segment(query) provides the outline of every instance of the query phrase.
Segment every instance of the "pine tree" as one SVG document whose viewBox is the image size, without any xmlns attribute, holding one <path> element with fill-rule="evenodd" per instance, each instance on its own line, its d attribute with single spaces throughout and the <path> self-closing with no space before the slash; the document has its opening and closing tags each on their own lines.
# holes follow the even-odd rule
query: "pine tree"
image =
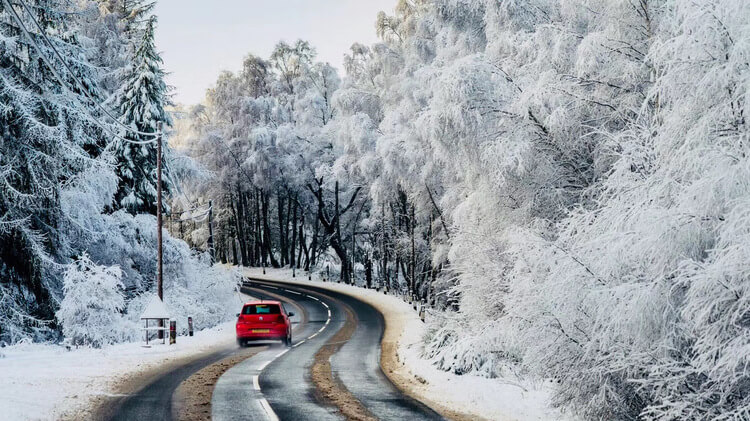
<svg viewBox="0 0 750 421">
<path fill-rule="evenodd" d="M 171 118 L 164 108 L 169 105 L 168 88 L 164 80 L 164 72 L 161 67 L 162 61 L 156 49 L 154 41 L 155 17 L 151 17 L 147 22 L 138 45 L 134 50 L 129 66 L 125 70 L 120 90 L 114 95 L 121 123 L 137 131 L 149 133 L 156 133 L 159 121 L 165 126 L 171 126 Z M 132 214 L 147 213 L 156 214 L 156 185 L 157 173 L 156 144 L 136 144 L 119 141 L 116 154 L 118 160 L 117 173 L 120 181 L 114 207 L 125 209 Z M 120 133 L 122 137 L 139 142 L 150 140 L 153 136 L 139 135 L 123 129 Z M 163 166 L 163 188 L 168 195 L 167 169 Z M 163 163 L 168 152 L 164 142 Z"/>
<path fill-rule="evenodd" d="M 65 68 L 55 55 L 25 8 L 16 4 L 10 10 L 5 2 L 0 3 L 0 343 L 43 334 L 46 320 L 51 320 L 53 315 L 50 280 L 43 276 L 49 262 L 60 260 L 66 251 L 59 229 L 63 216 L 60 210 L 60 187 L 90 165 L 99 165 L 90 156 L 100 150 L 102 137 L 99 129 L 92 123 L 89 98 L 79 91 Z M 72 5 L 64 0 L 26 1 L 33 17 L 93 98 L 98 98 L 96 86 L 97 74 L 84 58 L 84 52 L 70 30 L 72 22 L 66 14 Z M 47 59 L 64 82 L 57 79 L 40 55 Z M 22 20 L 33 41 L 23 31 L 17 20 Z"/>
</svg>

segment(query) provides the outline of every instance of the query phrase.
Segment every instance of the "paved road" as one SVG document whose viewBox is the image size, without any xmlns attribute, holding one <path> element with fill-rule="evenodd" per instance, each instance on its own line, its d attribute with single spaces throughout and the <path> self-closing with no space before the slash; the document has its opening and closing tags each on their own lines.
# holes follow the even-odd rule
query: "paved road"
<svg viewBox="0 0 750 421">
<path fill-rule="evenodd" d="M 180 384 L 193 374 L 203 368 L 231 355 L 236 352 L 237 348 L 228 348 L 223 350 L 213 353 L 164 373 L 134 394 L 117 399 L 108 404 L 100 415 L 100 419 L 116 421 L 148 420 L 155 421 L 172 421 L 172 398 L 175 391 Z"/>
<path fill-rule="evenodd" d="M 380 343 L 384 329 L 384 319 L 372 306 L 346 295 L 315 287 L 291 285 L 262 280 L 254 280 L 246 286 L 253 288 L 245 293 L 253 295 L 264 291 L 303 308 L 308 321 L 294 339 L 295 346 L 289 351 L 270 350 L 244 361 L 226 372 L 217 384 L 212 401 L 212 418 L 216 421 L 262 419 L 298 420 L 302 419 L 317 420 L 342 419 L 337 409 L 327 405 L 319 399 L 310 380 L 309 370 L 316 352 L 344 325 L 346 308 L 350 309 L 356 316 L 356 328 L 351 338 L 331 359 L 331 367 L 334 375 L 353 396 L 376 418 L 384 420 L 435 420 L 442 419 L 437 413 L 421 403 L 404 395 L 389 381 L 380 368 Z"/>
<path fill-rule="evenodd" d="M 343 420 L 338 409 L 323 401 L 310 378 L 310 368 L 313 364 L 315 354 L 345 325 L 347 310 L 355 315 L 356 327 L 351 337 L 330 359 L 331 369 L 335 379 L 353 395 L 374 417 L 384 420 L 438 420 L 443 418 L 427 406 L 403 394 L 389 381 L 380 368 L 380 343 L 384 330 L 384 319 L 372 306 L 346 295 L 311 286 L 292 285 L 264 280 L 254 280 L 244 285 L 243 292 L 252 296 L 281 300 L 287 309 L 296 312 L 293 321 L 293 347 L 288 348 L 278 343 L 260 344 L 259 353 L 230 368 L 220 377 L 214 389 L 212 400 L 212 419 L 216 421 L 236 420 Z M 239 348 L 229 348 L 206 356 L 161 375 L 136 393 L 112 402 L 101 418 L 107 420 L 142 420 L 169 421 L 173 419 L 172 402 L 175 390 L 188 377 L 203 368 L 237 352 Z"/>
</svg>

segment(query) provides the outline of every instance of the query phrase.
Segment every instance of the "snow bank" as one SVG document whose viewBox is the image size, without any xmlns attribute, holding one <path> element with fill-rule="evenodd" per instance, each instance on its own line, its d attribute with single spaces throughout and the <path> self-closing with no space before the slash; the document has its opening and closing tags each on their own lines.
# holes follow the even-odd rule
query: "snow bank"
<svg viewBox="0 0 750 421">
<path fill-rule="evenodd" d="M 0 357 L 0 407 L 3 411 L 2 419 L 7 421 L 22 420 L 47 420 L 67 417 L 75 419 L 86 418 L 87 409 L 96 398 L 115 395 L 118 383 L 130 376 L 159 367 L 177 360 L 233 346 L 235 342 L 234 322 L 226 322 L 213 328 L 197 331 L 193 337 L 178 336 L 176 345 L 153 344 L 150 348 L 144 348 L 142 342 L 123 343 L 96 349 L 86 347 L 74 348 L 69 351 L 63 346 L 48 344 L 19 344 L 3 348 Z M 237 307 L 248 297 L 237 298 Z"/>
<path fill-rule="evenodd" d="M 486 378 L 470 374 L 458 375 L 437 369 L 433 361 L 423 358 L 426 327 L 412 307 L 398 297 L 384 294 L 376 291 L 337 283 L 319 282 L 319 277 L 313 274 L 314 281 L 307 281 L 307 272 L 297 271 L 297 277 L 293 278 L 290 270 L 266 269 L 266 275 L 262 274 L 262 269 L 250 268 L 246 270 L 247 276 L 320 287 L 354 296 L 376 307 L 385 316 L 388 329 L 395 328 L 398 339 L 397 352 L 399 361 L 403 363 L 403 369 L 408 377 L 418 379 L 408 386 L 416 396 L 425 401 L 438 403 L 448 410 L 495 420 L 571 420 L 575 418 L 550 407 L 550 401 L 554 386 L 549 380 Z"/>
</svg>

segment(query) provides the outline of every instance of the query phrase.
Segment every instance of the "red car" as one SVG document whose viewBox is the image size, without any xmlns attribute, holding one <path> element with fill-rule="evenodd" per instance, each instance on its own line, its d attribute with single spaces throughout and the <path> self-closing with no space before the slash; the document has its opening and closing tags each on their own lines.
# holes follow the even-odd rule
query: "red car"
<svg viewBox="0 0 750 421">
<path fill-rule="evenodd" d="M 245 346 L 249 341 L 256 340 L 282 340 L 286 346 L 291 346 L 292 340 L 292 332 L 291 323 L 289 318 L 295 314 L 291 312 L 287 313 L 280 301 L 263 300 L 245 303 L 238 316 L 236 327 L 237 342 L 241 346 Z"/>
</svg>

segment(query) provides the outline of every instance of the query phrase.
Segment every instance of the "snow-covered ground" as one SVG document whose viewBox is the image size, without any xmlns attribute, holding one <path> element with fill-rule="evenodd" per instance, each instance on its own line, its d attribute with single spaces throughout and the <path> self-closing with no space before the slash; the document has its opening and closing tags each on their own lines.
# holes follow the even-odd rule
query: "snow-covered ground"
<svg viewBox="0 0 750 421">
<path fill-rule="evenodd" d="M 418 398 L 432 403 L 436 403 L 449 410 L 495 420 L 509 421 L 570 420 L 575 419 L 550 407 L 549 403 L 552 390 L 552 383 L 543 381 L 527 381 L 522 385 L 499 378 L 493 379 L 470 375 L 457 375 L 437 369 L 431 362 L 421 357 L 422 351 L 422 339 L 425 333 L 425 326 L 412 306 L 395 296 L 388 295 L 372 290 L 330 282 L 319 282 L 317 276 L 313 275 L 313 281 L 307 281 L 307 272 L 299 271 L 294 279 L 290 270 L 267 269 L 264 276 L 261 269 L 246 269 L 247 276 L 318 286 L 357 297 L 379 309 L 385 316 L 387 325 L 396 329 L 398 344 L 397 350 L 399 361 L 403 363 L 402 370 L 407 370 L 411 378 L 417 376 L 424 381 L 411 382 L 409 387 Z"/>
<path fill-rule="evenodd" d="M 139 372 L 155 369 L 179 359 L 189 357 L 234 345 L 235 339 L 234 321 L 196 332 L 194 337 L 178 336 L 175 346 L 152 343 L 150 348 L 145 348 L 142 342 L 117 344 L 100 349 L 82 348 L 67 350 L 64 346 L 49 344 L 21 344 L 0 349 L 0 419 L 9 421 L 22 420 L 50 420 L 65 417 L 79 419 L 78 412 L 88 407 L 95 398 L 116 394 L 116 385 L 122 380 Z M 238 309 L 241 301 L 238 296 Z"/>
</svg>

